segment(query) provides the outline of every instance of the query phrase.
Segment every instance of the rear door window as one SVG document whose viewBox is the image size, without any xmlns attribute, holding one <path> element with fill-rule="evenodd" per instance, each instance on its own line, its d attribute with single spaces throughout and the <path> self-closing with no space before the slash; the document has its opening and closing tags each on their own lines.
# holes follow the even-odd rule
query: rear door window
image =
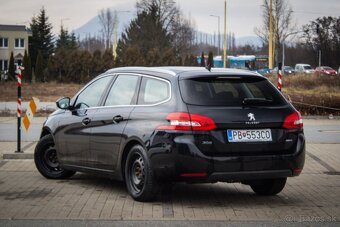
<svg viewBox="0 0 340 227">
<path fill-rule="evenodd" d="M 275 89 L 271 83 L 264 78 L 242 78 L 238 77 L 232 78 L 224 77 L 209 77 L 205 78 L 197 78 L 180 80 L 180 88 L 183 100 L 188 104 L 208 106 L 242 106 L 245 99 L 255 100 L 257 105 L 274 106 L 287 104 L 285 100 L 279 92 Z"/>
</svg>

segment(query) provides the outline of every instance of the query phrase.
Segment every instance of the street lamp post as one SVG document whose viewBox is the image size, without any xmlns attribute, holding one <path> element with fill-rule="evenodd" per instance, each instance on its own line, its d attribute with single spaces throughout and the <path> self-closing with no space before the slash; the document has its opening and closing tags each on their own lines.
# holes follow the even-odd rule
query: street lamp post
<svg viewBox="0 0 340 227">
<path fill-rule="evenodd" d="M 289 33 L 284 36 L 282 42 L 282 74 L 284 74 L 285 58 L 285 41 L 289 36 L 294 35 L 298 33 L 301 33 L 305 31 L 295 31 L 290 33 Z"/>
<path fill-rule="evenodd" d="M 269 31 L 268 48 L 268 55 L 269 65 L 269 69 L 273 69 L 273 26 L 272 9 L 272 0 L 270 0 L 269 11 Z"/>
<path fill-rule="evenodd" d="M 218 19 L 218 49 L 217 54 L 219 57 L 220 53 L 220 16 L 215 15 L 211 15 L 209 16 L 214 17 Z"/>
<path fill-rule="evenodd" d="M 63 28 L 63 21 L 68 20 L 70 20 L 70 18 L 61 18 L 60 20 L 61 28 Z"/>
<path fill-rule="evenodd" d="M 117 54 L 116 50 L 117 48 L 117 43 L 118 39 L 117 35 L 118 19 L 118 13 L 128 13 L 131 11 L 115 11 L 114 19 L 114 23 L 113 38 L 114 39 L 113 42 L 113 52 L 114 62 L 116 62 Z"/>
<path fill-rule="evenodd" d="M 227 66 L 227 34 L 226 36 L 227 32 L 227 1 L 225 0 L 224 3 L 224 41 L 223 58 L 223 64 L 224 62 L 223 67 L 226 68 Z"/>
</svg>

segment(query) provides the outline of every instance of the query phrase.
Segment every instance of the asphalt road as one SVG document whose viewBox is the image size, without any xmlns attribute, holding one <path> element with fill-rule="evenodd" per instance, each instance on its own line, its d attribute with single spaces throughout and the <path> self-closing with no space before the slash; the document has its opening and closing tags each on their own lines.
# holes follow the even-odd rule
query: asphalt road
<svg viewBox="0 0 340 227">
<path fill-rule="evenodd" d="M 308 144 L 309 143 L 340 143 L 340 120 L 318 119 L 304 119 L 304 129 Z M 17 119 L 12 117 L 13 118 L 2 117 L 4 118 L 0 118 L 0 141 L 17 141 Z M 46 118 L 40 117 L 34 119 L 28 131 L 22 130 L 22 141 L 38 141 L 41 129 L 43 123 Z"/>
</svg>

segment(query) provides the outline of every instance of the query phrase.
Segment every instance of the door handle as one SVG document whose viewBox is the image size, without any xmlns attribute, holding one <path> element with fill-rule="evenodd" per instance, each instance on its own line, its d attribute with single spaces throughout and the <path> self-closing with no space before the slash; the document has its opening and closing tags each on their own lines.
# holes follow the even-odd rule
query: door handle
<svg viewBox="0 0 340 227">
<path fill-rule="evenodd" d="M 119 123 L 119 122 L 124 120 L 125 119 L 121 116 L 119 115 L 115 116 L 113 118 L 113 123 L 115 124 Z"/>
<path fill-rule="evenodd" d="M 91 121 L 89 118 L 85 118 L 82 120 L 82 124 L 85 126 L 88 125 Z"/>
</svg>

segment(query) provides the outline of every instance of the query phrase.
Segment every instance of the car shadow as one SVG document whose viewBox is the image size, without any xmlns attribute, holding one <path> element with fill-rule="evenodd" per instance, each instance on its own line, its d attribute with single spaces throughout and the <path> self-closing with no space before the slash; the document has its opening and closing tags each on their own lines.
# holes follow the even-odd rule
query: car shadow
<svg viewBox="0 0 340 227">
<path fill-rule="evenodd" d="M 163 204 L 179 205 L 193 208 L 205 206 L 210 207 L 223 207 L 228 206 L 239 207 L 247 205 L 254 207 L 269 207 L 273 208 L 283 206 L 303 206 L 305 202 L 299 193 L 301 193 L 290 189 L 289 183 L 286 187 L 280 194 L 273 196 L 264 196 L 256 195 L 249 186 L 238 183 L 192 184 L 181 183 L 174 183 L 165 187 L 153 202 Z M 83 173 L 79 173 L 67 180 L 59 180 L 58 183 L 66 183 L 72 185 L 76 185 L 80 187 L 88 189 L 95 188 L 96 191 L 103 191 L 107 190 L 111 193 L 119 195 L 119 197 L 125 197 L 132 200 L 128 193 L 124 182 L 106 178 L 102 176 Z"/>
</svg>

